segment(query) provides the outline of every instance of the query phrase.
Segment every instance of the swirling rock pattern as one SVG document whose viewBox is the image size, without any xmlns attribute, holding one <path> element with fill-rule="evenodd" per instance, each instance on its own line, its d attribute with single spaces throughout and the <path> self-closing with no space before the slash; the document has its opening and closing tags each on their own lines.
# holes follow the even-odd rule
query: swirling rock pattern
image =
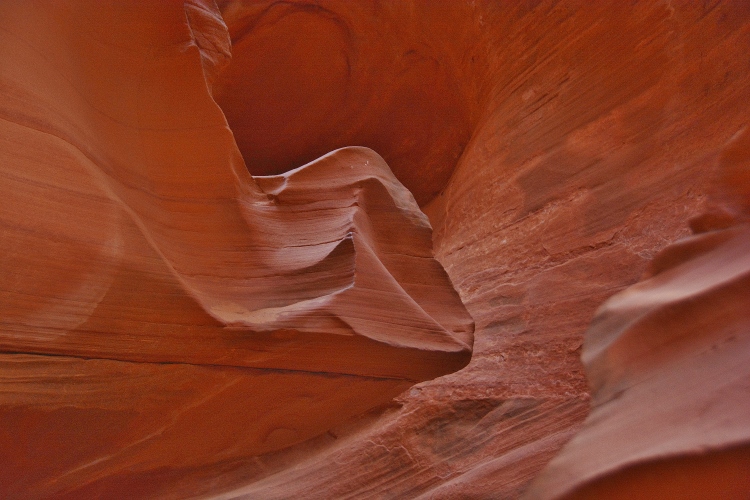
<svg viewBox="0 0 750 500">
<path fill-rule="evenodd" d="M 700 496 L 742 494 L 745 459 L 743 371 L 745 212 L 748 182 L 741 159 L 750 106 L 750 11 L 745 1 L 585 2 L 569 0 L 411 2 L 363 0 L 277 1 L 53 2 L 10 0 L 0 3 L 0 67 L 2 254 L 3 326 L 3 411 L 0 450 L 10 450 L 0 476 L 9 496 L 264 498 L 491 498 L 591 496 L 662 497 L 689 491 Z M 470 323 L 429 255 L 425 220 L 372 152 L 347 146 L 366 146 L 380 154 L 431 220 L 435 253 L 477 324 L 470 363 L 458 372 L 413 385 L 467 363 Z M 645 278 L 651 277 L 608 302 L 584 338 L 595 311 L 611 296 Z M 312 168 L 293 170 L 334 150 Z M 546 472 L 545 465 L 582 429 Z M 391 322 L 399 328 L 378 328 L 371 320 Z M 416 282 L 416 267 L 432 279 Z M 354 165 L 354 178 L 337 173 Z"/>
<path fill-rule="evenodd" d="M 15 56 L 2 66 L 1 182 L 2 274 L 0 281 L 0 428 L 0 497 L 147 495 L 195 471 L 267 454 L 324 433 L 351 417 L 388 402 L 411 384 L 459 369 L 469 361 L 474 325 L 441 265 L 433 259 L 430 222 L 378 154 L 366 148 L 343 148 L 285 174 L 255 179 L 249 176 L 220 110 L 209 92 L 214 76 L 230 55 L 229 41 L 220 14 L 210 2 L 89 2 L 7 2 L 0 6 L 2 52 Z"/>
</svg>

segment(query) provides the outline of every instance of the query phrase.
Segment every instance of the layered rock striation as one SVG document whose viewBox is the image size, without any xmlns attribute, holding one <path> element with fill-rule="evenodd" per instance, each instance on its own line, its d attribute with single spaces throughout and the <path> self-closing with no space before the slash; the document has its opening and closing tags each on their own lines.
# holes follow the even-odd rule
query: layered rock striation
<svg viewBox="0 0 750 500">
<path fill-rule="evenodd" d="M 580 432 L 572 439 L 527 492 L 526 498 L 689 498 L 742 499 L 750 493 L 750 365 L 746 362 L 750 347 L 750 161 L 750 136 L 745 128 L 721 151 L 710 211 L 692 220 L 694 235 L 672 244 L 654 258 L 644 280 L 609 299 L 598 311 L 585 338 L 582 356 L 592 393 L 592 410 Z"/>
<path fill-rule="evenodd" d="M 11 0 L 0 4 L 0 75 L 0 228 L 2 232 L 0 364 L 0 483 L 9 497 L 294 498 L 617 498 L 744 495 L 747 446 L 747 133 L 750 90 L 750 10 L 741 2 L 578 2 L 565 0 L 418 2 L 293 1 L 50 2 Z"/>
<path fill-rule="evenodd" d="M 441 265 L 433 259 L 430 223 L 379 155 L 366 148 L 343 148 L 285 174 L 253 179 L 247 171 L 223 115 L 210 93 L 212 79 L 230 55 L 229 41 L 220 14 L 210 2 L 91 2 L 52 4 L 45 2 L 7 2 L 0 6 L 2 52 L 14 56 L 2 64 L 1 146 L 2 272 L 0 279 L 0 423 L 1 496 L 16 498 L 154 495 L 201 471 L 273 452 L 321 434 L 351 417 L 386 403 L 411 384 L 459 369 L 469 361 L 474 325 Z"/>
</svg>

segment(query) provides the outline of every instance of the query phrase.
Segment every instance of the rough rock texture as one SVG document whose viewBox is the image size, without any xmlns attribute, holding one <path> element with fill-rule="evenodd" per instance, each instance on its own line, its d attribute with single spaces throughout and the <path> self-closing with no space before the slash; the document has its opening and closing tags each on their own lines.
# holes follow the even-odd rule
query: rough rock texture
<svg viewBox="0 0 750 500">
<path fill-rule="evenodd" d="M 582 357 L 591 386 L 593 408 L 582 429 L 535 482 L 525 498 L 693 498 L 742 499 L 750 496 L 750 365 L 747 359 L 750 348 L 750 185 L 750 134 L 746 130 L 722 151 L 713 208 L 692 222 L 696 234 L 669 246 L 653 260 L 646 279 L 609 299 L 599 310 L 585 338 Z"/>
<path fill-rule="evenodd" d="M 690 233 L 688 220 L 706 210 L 708 193 L 720 203 L 747 195 L 743 162 L 722 161 L 736 193 L 712 192 L 711 179 L 726 143 L 746 126 L 750 110 L 750 10 L 745 2 L 393 1 L 219 1 L 227 31 L 209 5 L 190 2 L 3 2 L 0 14 L 3 53 L 15 54 L 2 62 L 3 250 L 13 248 L 12 258 L 46 263 L 43 267 L 3 266 L 5 288 L 38 297 L 21 353 L 43 345 L 59 356 L 5 355 L 3 450 L 16 447 L 9 470 L 14 495 L 67 491 L 76 498 L 96 495 L 182 497 L 221 494 L 227 498 L 515 498 L 583 425 L 584 430 L 527 492 L 530 497 L 609 496 L 614 488 L 626 498 L 664 497 L 665 489 L 689 476 L 685 496 L 729 492 L 712 489 L 719 481 L 742 493 L 742 470 L 747 469 L 746 222 L 735 211 L 711 211 L 694 225 L 700 234 L 656 260 L 653 277 L 606 304 L 585 343 L 595 409 L 584 425 L 591 401 L 580 357 L 586 326 L 606 298 L 636 282 L 666 245 Z M 412 350 L 372 337 L 384 350 L 377 365 L 361 367 L 372 376 L 372 370 L 411 371 L 391 379 L 248 372 L 221 359 L 250 359 L 223 325 L 274 328 L 277 304 L 223 307 L 226 282 L 256 269 L 233 251 L 252 252 L 258 229 L 286 238 L 285 229 L 265 215 L 285 213 L 264 192 L 281 199 L 299 199 L 310 169 L 290 173 L 288 188 L 279 177 L 253 183 L 244 172 L 238 148 L 252 174 L 280 174 L 345 145 L 373 147 L 412 192 L 432 223 L 435 252 L 476 322 L 474 352 L 467 368 L 401 392 L 412 382 L 456 369 L 466 361 L 466 316 L 447 314 L 444 342 L 416 360 L 387 362 Z M 165 365 L 60 357 L 89 348 L 145 356 L 149 351 L 180 358 L 205 351 L 206 361 Z M 89 318 L 87 305 L 102 299 L 100 321 L 74 336 L 51 338 L 61 318 Z M 275 332 L 273 354 L 313 365 L 316 361 L 287 353 L 309 332 Z M 338 250 L 355 260 L 370 256 L 345 238 L 348 230 L 331 227 Z M 335 275 L 347 277 L 340 255 L 316 241 Z M 340 200 L 352 200 L 351 183 L 318 182 Z M 16 247 L 5 246 L 8 220 L 27 229 Z M 401 210 L 412 235 L 425 230 L 416 210 Z M 320 356 L 356 370 L 368 357 Z M 274 269 L 284 268 L 286 252 L 257 258 Z M 668 327 L 648 325 L 641 331 L 638 316 L 655 313 Z M 241 404 L 251 398 L 279 401 L 272 411 Z M 124 451 L 109 470 L 102 444 Z M 304 294 L 291 275 L 277 293 Z M 103 328 L 122 322 L 123 335 L 102 340 Z M 142 451 L 140 437 L 158 436 L 161 448 Z M 344 150 L 358 159 L 357 172 L 373 157 L 363 150 Z M 668 317 L 683 308 L 690 336 Z M 206 268 L 187 271 L 191 254 L 199 252 Z M 108 398 L 75 386 L 121 389 Z M 655 407 L 653 391 L 669 392 L 669 404 Z M 122 318 L 112 319 L 112 304 L 130 304 Z M 71 172 L 49 186 L 49 168 Z M 354 338 L 363 347 L 366 335 L 391 334 L 374 328 Z M 373 195 L 376 213 L 393 197 Z M 59 457 L 56 446 L 85 442 Z M 333 296 L 330 282 L 319 283 L 321 296 Z M 393 405 L 367 411 L 400 392 Z M 381 240 L 399 245 L 404 233 Z M 9 176 L 15 161 L 28 167 Z M 432 354 L 455 361 L 444 367 Z M 398 278 L 399 265 L 383 266 Z M 83 261 L 91 274 L 76 275 Z"/>
<path fill-rule="evenodd" d="M 589 410 L 588 389 L 579 360 L 584 333 L 596 309 L 612 294 L 640 279 L 652 257 L 672 241 L 689 234 L 688 220 L 703 211 L 717 152 L 747 123 L 750 71 L 745 54 L 750 44 L 747 4 L 740 2 L 519 2 L 357 3 L 327 1 L 288 16 L 315 16 L 351 29 L 354 41 L 366 36 L 368 43 L 351 62 L 354 74 L 388 51 L 434 61 L 444 75 L 457 75 L 458 88 L 450 99 L 465 106 L 471 133 L 450 179 L 438 196 L 424 206 L 434 226 L 436 251 L 477 323 L 472 361 L 463 371 L 417 386 L 397 399 L 401 405 L 370 427 L 300 464 L 227 495 L 251 498 L 396 498 L 515 498 L 580 425 Z M 262 34 L 267 41 L 276 26 L 283 41 L 287 24 L 272 16 L 255 23 L 240 21 L 241 1 L 222 6 L 232 36 L 247 53 Z M 397 58 L 370 85 L 377 90 L 364 96 L 379 103 L 389 103 L 389 91 L 398 79 L 389 72 Z M 219 102 L 239 102 L 242 96 L 228 96 L 235 82 L 219 78 Z M 418 145 L 422 127 L 400 129 L 402 142 Z M 356 92 L 336 108 L 344 111 L 359 105 Z M 335 121 L 337 115 L 329 111 L 309 120 Z M 404 113 L 445 113 L 437 108 L 418 108 Z M 304 60 L 292 59 L 285 67 L 307 69 Z M 265 40 L 251 56 L 262 62 Z M 428 96 L 434 81 L 429 79 L 419 84 Z M 248 1 L 244 7 L 253 15 L 260 9 Z M 258 26 L 258 34 L 234 26 Z M 267 10 L 293 9 L 282 3 Z M 242 54 L 235 54 L 234 64 L 243 64 Z M 391 161 L 387 149 L 379 148 L 385 159 Z M 674 396 L 692 398 L 692 390 Z M 332 140 L 326 148 L 344 145 Z M 235 131 L 242 146 L 242 130 Z"/>
</svg>

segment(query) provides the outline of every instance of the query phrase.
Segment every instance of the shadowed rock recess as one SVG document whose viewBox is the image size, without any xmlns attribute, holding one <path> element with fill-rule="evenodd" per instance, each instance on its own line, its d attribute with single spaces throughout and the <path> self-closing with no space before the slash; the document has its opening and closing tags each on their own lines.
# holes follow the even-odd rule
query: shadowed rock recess
<svg viewBox="0 0 750 500">
<path fill-rule="evenodd" d="M 0 498 L 60 498 L 391 499 L 749 498 L 750 492 L 750 73 L 750 5 L 740 1 L 684 2 L 477 1 L 7 0 L 0 2 L 0 429 Z"/>
</svg>

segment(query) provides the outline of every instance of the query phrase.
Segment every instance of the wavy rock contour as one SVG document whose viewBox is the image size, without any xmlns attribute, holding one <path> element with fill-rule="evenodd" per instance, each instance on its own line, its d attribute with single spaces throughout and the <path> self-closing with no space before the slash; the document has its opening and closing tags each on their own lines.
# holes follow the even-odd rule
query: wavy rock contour
<svg viewBox="0 0 750 500">
<path fill-rule="evenodd" d="M 750 135 L 746 129 L 731 141 L 721 154 L 712 210 L 691 221 L 695 235 L 672 244 L 654 258 L 646 279 L 609 299 L 599 310 L 586 335 L 582 357 L 592 389 L 592 410 L 582 429 L 532 485 L 525 498 L 684 498 L 741 499 L 750 494 L 750 363 L 750 157 Z"/>
<path fill-rule="evenodd" d="M 231 54 L 225 26 L 213 2 L 16 2 L 0 5 L 0 47 L 14 57 L 0 65 L 0 149 L 2 256 L 0 283 L 0 429 L 0 496 L 17 498 L 106 496 L 125 493 L 145 496 L 198 470 L 214 470 L 302 442 L 389 400 L 411 384 L 459 369 L 470 358 L 473 324 L 442 267 L 432 257 L 431 224 L 379 155 L 366 148 L 344 148 L 282 175 L 253 179 L 248 173 L 222 113 L 210 94 L 213 78 Z"/>
<path fill-rule="evenodd" d="M 586 421 L 591 396 L 580 354 L 590 319 L 606 299 L 639 281 L 656 254 L 690 232 L 687 221 L 706 210 L 716 157 L 750 117 L 750 4 L 741 1 L 623 2 L 457 0 L 444 2 L 317 0 L 218 0 L 221 19 L 207 2 L 0 1 L 2 156 L 0 251 L 10 266 L 0 266 L 2 295 L 4 336 L 27 343 L 22 351 L 5 352 L 0 450 L 7 450 L 0 477 L 10 496 L 100 496 L 263 498 L 517 498 Z M 670 308 L 703 310 L 702 297 L 728 302 L 706 313 L 723 326 L 720 309 L 736 322 L 730 303 L 745 296 L 716 291 L 740 279 L 718 261 L 743 248 L 735 211 L 717 210 L 693 224 L 697 234 L 639 292 L 610 311 L 615 330 L 597 328 L 602 349 L 587 360 L 598 389 L 638 406 L 603 415 L 606 399 L 595 397 L 596 433 L 611 439 L 612 450 L 590 449 L 601 461 L 570 447 L 587 466 L 578 468 L 563 455 L 528 493 L 555 496 L 583 494 L 588 486 L 665 496 L 649 470 L 665 478 L 683 469 L 696 496 L 733 481 L 696 481 L 743 466 L 740 424 L 730 408 L 726 433 L 715 419 L 721 396 L 697 393 L 715 388 L 709 376 L 693 388 L 676 378 L 691 380 L 688 359 L 703 360 L 696 340 L 721 338 L 710 328 L 692 339 L 664 327 L 668 345 L 624 333 L 641 313 L 669 318 Z M 436 254 L 477 324 L 470 363 L 460 371 L 409 387 L 418 374 L 438 373 L 467 353 L 408 348 L 420 335 L 408 321 L 397 336 L 363 321 L 351 311 L 384 312 L 347 286 L 363 284 L 351 270 L 375 253 L 388 274 L 406 282 L 402 288 L 437 324 L 441 322 L 379 241 L 382 228 L 422 226 L 362 216 L 353 203 L 402 214 L 371 178 L 385 174 L 363 171 L 363 184 L 318 184 L 343 204 L 324 213 L 305 212 L 314 221 L 342 221 L 329 239 L 305 240 L 300 248 L 257 247 L 293 225 L 266 190 L 300 203 L 297 187 L 283 195 L 283 179 L 250 181 L 248 175 L 278 175 L 353 143 L 378 151 L 430 218 Z M 675 389 L 658 394 L 696 418 L 687 422 L 630 383 L 647 372 L 655 375 L 641 385 Z M 385 278 L 374 293 L 420 311 Z M 385 338 L 297 330 L 313 322 L 339 332 L 354 328 Z M 359 153 L 345 150 L 321 163 L 332 172 Z M 710 445 L 678 429 L 709 429 Z M 290 288 L 275 295 L 265 285 L 273 278 Z M 312 251 L 294 271 L 286 265 L 308 251 Z M 265 291 L 251 300 L 237 289 Z M 298 317 L 296 328 L 272 326 Z M 638 424 L 651 443 L 631 431 Z M 690 398 L 706 403 L 697 414 Z M 407 378 L 371 375 L 408 372 Z M 632 344 L 643 341 L 657 357 Z M 731 359 L 721 347 L 713 359 Z M 310 185 L 297 171 L 294 184 Z M 367 156 L 353 163 L 370 169 Z M 292 369 L 261 368 L 278 362 Z M 431 323 L 420 313 L 415 326 Z"/>
</svg>

